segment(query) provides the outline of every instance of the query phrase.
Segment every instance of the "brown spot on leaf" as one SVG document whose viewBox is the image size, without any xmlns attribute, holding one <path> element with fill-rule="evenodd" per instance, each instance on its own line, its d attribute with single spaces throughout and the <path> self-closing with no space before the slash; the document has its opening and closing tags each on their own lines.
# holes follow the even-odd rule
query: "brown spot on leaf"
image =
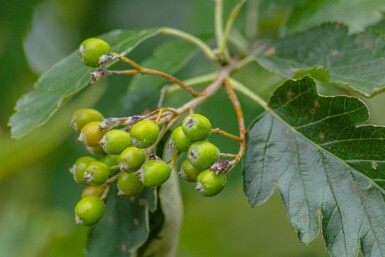
<svg viewBox="0 0 385 257">
<path fill-rule="evenodd" d="M 276 48 L 274 47 L 272 47 L 268 49 L 264 52 L 265 57 L 266 56 L 271 56 L 275 54 L 276 50 Z"/>
</svg>

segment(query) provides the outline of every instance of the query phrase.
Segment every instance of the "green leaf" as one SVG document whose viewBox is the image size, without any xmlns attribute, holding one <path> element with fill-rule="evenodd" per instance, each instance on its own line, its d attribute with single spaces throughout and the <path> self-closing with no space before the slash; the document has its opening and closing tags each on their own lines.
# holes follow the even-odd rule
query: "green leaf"
<svg viewBox="0 0 385 257">
<path fill-rule="evenodd" d="M 139 257 L 174 257 L 179 241 L 179 232 L 180 232 L 183 215 L 183 205 L 182 198 L 179 186 L 179 181 L 177 173 L 176 166 L 173 166 L 171 175 L 167 182 L 162 185 L 159 189 L 158 211 L 161 213 L 156 213 L 152 218 L 154 226 L 152 233 L 143 248 L 139 250 Z M 168 137 L 159 146 L 163 145 L 163 149 L 162 160 L 171 160 L 173 152 L 167 145 L 170 137 Z M 159 222 L 160 217 L 162 218 L 161 222 Z"/>
<path fill-rule="evenodd" d="M 153 190 L 146 188 L 141 194 L 136 197 L 117 196 L 117 190 L 114 184 L 108 198 L 105 215 L 101 221 L 92 228 L 89 238 L 89 244 L 87 248 L 87 256 L 90 257 L 111 256 L 116 257 L 127 257 L 134 256 L 133 254 L 147 239 L 149 230 L 148 227 L 148 215 L 149 209 L 152 209 L 154 204 L 154 195 Z"/>
<path fill-rule="evenodd" d="M 363 31 L 368 26 L 380 21 L 382 17 L 381 12 L 385 10 L 385 4 L 383 0 L 364 0 L 366 1 L 358 0 L 312 0 L 310 1 L 299 1 L 299 2 L 292 11 L 284 28 L 284 32 L 287 34 L 291 34 L 294 32 L 304 31 L 310 28 L 326 22 L 341 22 L 348 25 L 350 32 L 356 32 Z"/>
<path fill-rule="evenodd" d="M 246 154 L 244 162 L 244 188 L 250 204 L 254 206 L 262 204 L 268 200 L 277 186 L 286 208 L 291 225 L 297 231 L 301 241 L 307 243 L 316 238 L 320 230 L 319 223 L 321 218 L 323 234 L 327 248 L 332 257 L 356 257 L 360 246 L 366 257 L 374 257 L 385 256 L 385 205 L 384 201 L 385 175 L 385 127 L 364 124 L 368 119 L 368 110 L 364 103 L 355 97 L 342 96 L 326 97 L 318 95 L 314 80 L 306 77 L 297 81 L 289 80 L 276 90 L 269 103 L 269 110 L 260 115 L 252 126 L 248 135 Z"/>
<path fill-rule="evenodd" d="M 76 55 L 76 52 L 73 52 L 42 75 L 34 86 L 34 90 L 22 96 L 18 101 L 15 108 L 16 112 L 11 117 L 9 123 L 11 127 L 11 135 L 15 138 L 21 138 L 30 132 L 35 128 L 40 126 L 47 122 L 60 106 L 70 98 L 84 88 L 90 83 L 90 72 L 95 69 L 84 66 Z M 158 34 L 160 29 L 148 29 L 146 30 L 128 31 L 118 30 L 105 34 L 99 37 L 109 42 L 111 46 L 111 50 L 124 55 L 129 53 L 139 44 L 143 41 Z"/>
<path fill-rule="evenodd" d="M 182 203 L 181 194 L 179 187 L 179 181 L 177 173 L 174 169 L 168 181 L 159 188 L 159 203 L 164 219 L 159 229 L 149 240 L 146 244 L 145 248 L 140 256 L 145 257 L 157 256 L 158 257 L 174 257 L 179 241 L 179 233 L 181 228 L 183 207 Z M 152 217 L 155 219 L 160 217 Z"/>
<path fill-rule="evenodd" d="M 343 27 L 333 24 L 326 24 L 308 31 L 285 38 L 270 42 L 262 52 L 257 55 L 257 60 L 261 66 L 282 76 L 287 78 L 298 77 L 298 74 L 303 75 L 309 74 L 320 80 L 325 81 L 330 75 L 330 81 L 350 86 L 351 88 L 364 95 L 370 97 L 384 90 L 385 86 L 385 57 L 385 37 L 377 33 L 367 32 L 355 35 L 348 35 L 347 27 Z"/>
</svg>

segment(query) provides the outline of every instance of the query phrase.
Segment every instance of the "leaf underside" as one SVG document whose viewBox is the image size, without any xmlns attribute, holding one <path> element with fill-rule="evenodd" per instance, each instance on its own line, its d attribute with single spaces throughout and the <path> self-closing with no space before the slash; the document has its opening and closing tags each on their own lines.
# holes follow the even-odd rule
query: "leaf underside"
<svg viewBox="0 0 385 257">
<path fill-rule="evenodd" d="M 34 129 L 46 123 L 49 119 L 63 103 L 91 83 L 91 78 L 89 73 L 96 69 L 85 66 L 76 55 L 75 51 L 68 56 L 53 66 L 53 67 L 43 74 L 34 86 L 34 90 L 22 96 L 18 101 L 15 108 L 15 112 L 11 117 L 9 123 L 11 127 L 11 136 L 17 139 L 26 135 Z M 149 29 L 143 30 L 128 31 L 118 30 L 99 36 L 110 44 L 111 50 L 117 53 L 125 55 L 132 51 L 135 47 L 143 41 L 160 33 L 160 29 Z"/>
<path fill-rule="evenodd" d="M 374 257 L 385 256 L 385 205 L 384 201 L 385 157 L 385 127 L 364 125 L 368 118 L 368 110 L 364 103 L 357 98 L 345 96 L 326 97 L 318 95 L 314 80 L 308 77 L 297 81 L 289 80 L 276 90 L 269 103 L 271 110 L 261 114 L 252 126 L 248 135 L 246 154 L 244 162 L 244 189 L 251 206 L 261 205 L 269 199 L 275 187 L 279 189 L 292 226 L 297 231 L 301 241 L 308 243 L 317 237 L 321 220 L 323 234 L 327 248 L 332 257 L 357 257 L 360 245 L 365 257 Z"/>
<path fill-rule="evenodd" d="M 330 81 L 350 86 L 353 90 L 368 97 L 375 95 L 385 89 L 385 50 L 385 36 L 378 33 L 372 32 L 365 32 L 353 35 L 348 35 L 348 29 L 337 24 L 325 24 L 310 30 L 268 43 L 264 51 L 259 54 L 256 58 L 260 65 L 269 70 L 274 72 L 283 77 L 288 78 L 299 77 L 308 74 L 321 81 Z"/>
</svg>

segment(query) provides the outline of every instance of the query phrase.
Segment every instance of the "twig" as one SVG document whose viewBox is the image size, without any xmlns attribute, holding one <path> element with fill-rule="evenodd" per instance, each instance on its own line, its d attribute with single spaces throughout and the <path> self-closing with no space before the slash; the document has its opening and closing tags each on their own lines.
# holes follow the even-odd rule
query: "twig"
<svg viewBox="0 0 385 257">
<path fill-rule="evenodd" d="M 228 80 L 226 79 L 223 84 L 226 91 L 234 107 L 234 109 L 236 113 L 239 129 L 240 137 L 241 141 L 240 142 L 240 148 L 236 158 L 233 161 L 231 167 L 226 171 L 226 175 L 227 174 L 232 170 L 245 154 L 246 142 L 246 131 L 245 127 L 243 114 L 241 106 L 237 97 Z"/>
<path fill-rule="evenodd" d="M 220 135 L 227 137 L 239 142 L 242 142 L 242 139 L 241 138 L 236 136 L 232 134 L 222 130 L 218 128 L 214 128 L 213 127 L 212 132 L 217 134 Z"/>
</svg>

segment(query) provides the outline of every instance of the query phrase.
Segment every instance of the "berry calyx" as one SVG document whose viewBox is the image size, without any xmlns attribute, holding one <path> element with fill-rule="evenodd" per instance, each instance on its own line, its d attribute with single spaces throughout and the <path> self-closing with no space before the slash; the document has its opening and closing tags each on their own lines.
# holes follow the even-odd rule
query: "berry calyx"
<svg viewBox="0 0 385 257">
<path fill-rule="evenodd" d="M 117 185 L 119 190 L 118 195 L 122 195 L 133 196 L 137 195 L 143 190 L 144 186 L 144 185 L 139 179 L 135 173 L 128 173 L 124 172 L 119 175 L 117 182 Z"/>
<path fill-rule="evenodd" d="M 101 57 L 110 53 L 110 45 L 106 42 L 103 40 L 96 38 L 91 38 L 84 40 L 80 45 L 78 53 L 78 54 L 84 64 L 91 67 L 98 67 L 100 58 Z"/>
<path fill-rule="evenodd" d="M 209 197 L 214 196 L 220 193 L 224 188 L 226 184 L 226 178 L 225 174 L 221 173 L 218 174 L 208 169 L 203 171 L 197 176 L 197 183 L 196 190 L 200 192 L 203 196 Z"/>
<path fill-rule="evenodd" d="M 170 176 L 171 172 L 171 169 L 169 165 L 165 162 L 161 160 L 151 160 L 144 163 L 141 169 L 137 174 L 145 186 L 150 187 L 155 187 L 159 186 L 165 182 L 167 181 Z"/>
<path fill-rule="evenodd" d="M 94 225 L 95 224 L 103 217 L 105 210 L 105 205 L 104 203 L 99 197 L 95 196 L 88 196 L 83 198 L 82 198 L 77 204 L 74 211 L 75 213 L 75 220 L 76 224 L 82 224 L 88 226 Z"/>
<path fill-rule="evenodd" d="M 74 112 L 71 122 L 72 127 L 75 131 L 80 132 L 81 130 L 87 123 L 95 121 L 102 121 L 103 119 L 103 115 L 99 112 L 97 110 L 91 109 L 79 109 Z"/>
<path fill-rule="evenodd" d="M 86 146 L 91 147 L 95 147 L 99 146 L 98 142 L 102 139 L 104 133 L 100 127 L 101 123 L 100 121 L 92 121 L 94 122 L 87 123 L 81 130 L 80 137 L 79 135 L 78 141 L 84 143 Z"/>
<path fill-rule="evenodd" d="M 89 164 L 85 172 L 84 173 L 83 179 L 82 179 L 85 184 L 95 186 L 103 184 L 108 178 L 110 174 L 110 170 L 109 166 L 102 162 L 96 161 Z"/>
<path fill-rule="evenodd" d="M 191 182 L 195 182 L 197 178 L 198 175 L 201 171 L 194 167 L 188 159 L 186 159 L 182 162 L 180 171 L 179 173 L 186 181 Z"/>
<path fill-rule="evenodd" d="M 87 186 L 82 192 L 81 198 L 84 198 L 88 196 L 96 196 L 101 197 L 103 194 L 106 188 L 105 185 L 100 185 L 98 186 Z"/>
<path fill-rule="evenodd" d="M 218 160 L 220 156 L 220 152 L 218 148 L 213 144 L 207 141 L 200 141 L 193 143 L 189 148 L 187 153 L 187 157 L 193 166 L 199 170 L 203 170 L 207 169 Z"/>
<path fill-rule="evenodd" d="M 171 137 L 172 137 L 172 141 L 171 143 L 174 148 L 178 151 L 180 152 L 184 152 L 188 150 L 189 147 L 193 142 L 185 135 L 181 126 L 179 126 L 173 131 Z"/>
<path fill-rule="evenodd" d="M 95 161 L 95 159 L 90 157 L 79 157 L 74 164 L 70 169 L 70 171 L 73 175 L 73 178 L 76 183 L 84 183 L 83 181 L 83 177 L 86 170 L 89 164 Z"/>
<path fill-rule="evenodd" d="M 142 166 L 146 159 L 146 153 L 144 149 L 142 149 L 135 147 L 127 147 L 119 156 L 119 166 L 121 171 L 132 172 L 136 171 Z"/>
<path fill-rule="evenodd" d="M 103 137 L 100 141 L 99 143 L 107 154 L 115 155 L 119 155 L 123 150 L 132 145 L 130 138 L 130 134 L 128 132 L 121 130 L 117 129 L 113 129 L 105 133 Z"/>
<path fill-rule="evenodd" d="M 133 125 L 130 132 L 131 138 L 131 140 L 134 146 L 141 148 L 145 148 L 149 147 L 155 143 L 159 135 L 159 128 L 157 124 L 151 120 L 142 120 Z"/>
<path fill-rule="evenodd" d="M 203 140 L 207 138 L 211 135 L 211 131 L 212 127 L 210 122 L 205 116 L 198 114 L 190 114 L 183 119 L 182 124 L 183 131 L 186 136 L 191 140 L 195 142 L 195 141 L 199 141 Z"/>
</svg>

